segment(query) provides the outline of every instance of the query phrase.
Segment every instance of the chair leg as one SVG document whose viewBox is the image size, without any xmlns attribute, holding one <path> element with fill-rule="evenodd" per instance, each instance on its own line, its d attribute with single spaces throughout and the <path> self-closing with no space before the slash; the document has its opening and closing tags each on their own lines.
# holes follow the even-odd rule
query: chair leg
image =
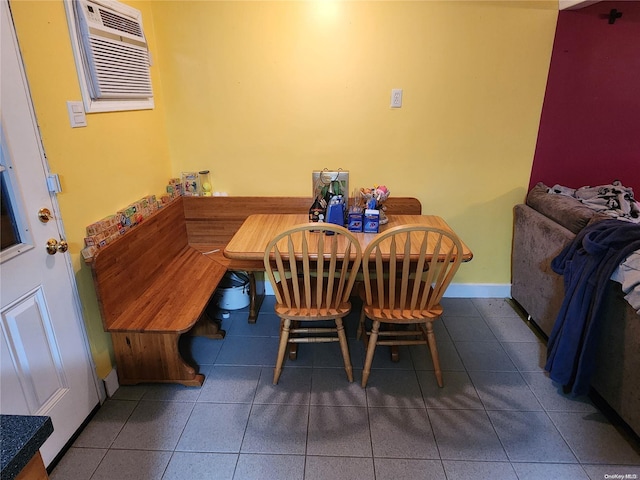
<svg viewBox="0 0 640 480">
<path fill-rule="evenodd" d="M 344 329 L 343 322 L 342 318 L 336 318 L 335 321 L 341 350 L 344 362 L 345 369 L 347 376 L 349 382 L 353 382 L 353 370 L 351 365 L 347 339 Z"/>
<path fill-rule="evenodd" d="M 426 329 L 426 334 L 429 347 L 434 368 L 434 372 L 436 377 L 437 383 L 439 387 L 443 387 L 443 383 L 442 374 L 439 361 L 439 357 L 434 333 L 433 330 L 433 326 L 432 322 L 427 322 L 426 324 L 422 324 L 421 327 L 423 330 Z"/>
<path fill-rule="evenodd" d="M 276 364 L 274 371 L 274 376 L 273 383 L 275 386 L 278 382 L 281 373 L 285 355 L 287 348 L 288 343 L 291 320 L 285 318 L 281 325 L 280 339 L 278 353 Z"/>
<path fill-rule="evenodd" d="M 368 346 L 366 351 L 366 355 L 362 378 L 362 387 L 365 388 L 369 377 L 375 349 L 377 341 L 380 324 L 380 321 L 373 321 L 373 323 L 370 337 L 368 341 Z M 365 336 L 366 338 L 366 331 Z"/>
<path fill-rule="evenodd" d="M 288 351 L 289 359 L 293 361 L 297 359 L 298 345 L 297 343 L 291 343 L 288 348 Z M 299 328 L 300 326 L 300 322 L 298 321 L 291 321 L 291 328 Z"/>
<path fill-rule="evenodd" d="M 368 348 L 369 337 L 366 330 L 366 317 L 365 312 L 363 307 L 361 312 L 357 338 L 359 339 L 361 335 L 363 337 L 362 338 L 365 350 Z"/>
</svg>

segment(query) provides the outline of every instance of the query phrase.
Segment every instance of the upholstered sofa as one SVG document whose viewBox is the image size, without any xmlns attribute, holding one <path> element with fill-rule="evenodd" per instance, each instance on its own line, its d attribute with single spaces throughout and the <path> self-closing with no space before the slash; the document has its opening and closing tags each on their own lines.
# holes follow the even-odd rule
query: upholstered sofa
<svg viewBox="0 0 640 480">
<path fill-rule="evenodd" d="M 582 228 L 591 222 L 598 220 L 598 213 L 571 197 L 547 193 L 545 185 L 539 184 L 528 193 L 526 203 L 514 206 L 514 230 L 512 256 L 512 282 L 511 295 L 547 337 L 551 332 L 564 298 L 563 278 L 552 270 L 551 262 Z M 596 371 L 590 385 L 634 431 L 640 435 L 640 317 L 625 299 L 619 282 L 608 280 L 605 303 L 606 318 L 603 324 L 598 347 Z"/>
</svg>

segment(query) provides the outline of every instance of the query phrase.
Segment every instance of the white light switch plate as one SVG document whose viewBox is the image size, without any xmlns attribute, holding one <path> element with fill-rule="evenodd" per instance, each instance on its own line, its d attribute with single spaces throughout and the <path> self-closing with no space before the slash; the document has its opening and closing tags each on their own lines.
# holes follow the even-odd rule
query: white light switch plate
<svg viewBox="0 0 640 480">
<path fill-rule="evenodd" d="M 83 103 L 80 101 L 67 101 L 67 106 L 70 122 L 72 128 L 82 127 L 86 127 L 87 123 Z"/>
<path fill-rule="evenodd" d="M 401 89 L 392 89 L 391 98 L 391 107 L 394 108 L 401 108 L 402 106 L 402 98 L 403 90 Z"/>
</svg>

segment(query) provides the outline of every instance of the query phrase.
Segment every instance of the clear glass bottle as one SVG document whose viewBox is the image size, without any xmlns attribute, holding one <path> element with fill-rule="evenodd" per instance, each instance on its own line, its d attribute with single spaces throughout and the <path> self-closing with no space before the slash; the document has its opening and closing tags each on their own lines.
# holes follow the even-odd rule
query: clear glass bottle
<svg viewBox="0 0 640 480">
<path fill-rule="evenodd" d="M 203 170 L 199 172 L 199 192 L 198 192 L 200 196 L 212 196 L 212 186 L 210 182 L 209 170 Z"/>
</svg>

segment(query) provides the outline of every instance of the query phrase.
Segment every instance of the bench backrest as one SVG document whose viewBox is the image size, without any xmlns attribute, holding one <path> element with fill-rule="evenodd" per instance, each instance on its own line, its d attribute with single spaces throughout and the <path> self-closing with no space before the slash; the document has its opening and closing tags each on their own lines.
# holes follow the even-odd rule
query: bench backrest
<svg viewBox="0 0 640 480">
<path fill-rule="evenodd" d="M 228 243 L 247 217 L 252 214 L 284 213 L 289 214 L 307 213 L 312 203 L 311 197 L 264 197 L 229 196 L 225 197 L 184 197 L 184 213 L 189 243 L 194 244 L 204 244 L 223 247 Z M 421 203 L 418 199 L 411 197 L 389 197 L 386 203 L 388 214 L 420 215 L 422 211 Z"/>
<path fill-rule="evenodd" d="M 92 263 L 92 269 L 96 291 L 105 329 L 109 328 L 127 306 L 141 295 L 174 258 L 188 245 L 182 197 L 162 208 L 138 225 L 134 227 L 123 236 L 99 250 Z M 180 277 L 180 272 L 174 272 L 177 282 Z"/>
</svg>

